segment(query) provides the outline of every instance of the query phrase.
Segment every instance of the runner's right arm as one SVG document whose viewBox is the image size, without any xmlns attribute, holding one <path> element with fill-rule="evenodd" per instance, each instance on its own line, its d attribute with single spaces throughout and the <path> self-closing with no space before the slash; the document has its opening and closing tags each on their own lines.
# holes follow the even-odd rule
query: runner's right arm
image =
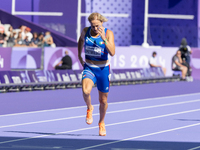
<svg viewBox="0 0 200 150">
<path fill-rule="evenodd" d="M 81 55 L 84 44 L 85 39 L 85 35 L 87 31 L 88 27 L 87 27 L 85 28 L 84 28 L 82 32 L 80 38 L 79 36 L 78 47 L 78 57 L 80 62 L 82 66 L 84 66 L 84 62 Z"/>
</svg>

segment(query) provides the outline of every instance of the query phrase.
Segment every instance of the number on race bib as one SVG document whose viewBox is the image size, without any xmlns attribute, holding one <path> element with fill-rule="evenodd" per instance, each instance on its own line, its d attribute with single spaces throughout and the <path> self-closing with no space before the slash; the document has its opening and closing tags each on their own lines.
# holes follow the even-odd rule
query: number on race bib
<svg viewBox="0 0 200 150">
<path fill-rule="evenodd" d="M 102 49 L 98 47 L 96 47 L 86 46 L 85 51 L 85 55 L 96 57 L 101 57 L 101 53 Z"/>
</svg>

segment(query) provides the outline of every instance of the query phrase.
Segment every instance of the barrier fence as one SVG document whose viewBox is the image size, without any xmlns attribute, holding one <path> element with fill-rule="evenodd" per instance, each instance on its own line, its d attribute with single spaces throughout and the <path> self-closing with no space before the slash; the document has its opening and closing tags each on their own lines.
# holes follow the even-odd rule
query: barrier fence
<svg viewBox="0 0 200 150">
<path fill-rule="evenodd" d="M 81 74 L 82 67 L 77 57 L 78 53 L 77 47 L 64 47 L 48 48 L 40 49 L 42 48 L 19 47 L 15 47 L 11 48 L 0 48 L 0 80 L 1 88 L 6 89 L 5 86 L 11 85 L 22 84 L 28 84 L 32 85 L 36 83 L 40 85 L 52 83 L 52 82 L 65 83 L 68 85 L 63 88 L 69 87 L 69 82 L 75 86 L 80 85 Z M 124 84 L 128 84 L 129 80 L 133 84 L 142 80 L 147 83 L 154 80 L 156 83 L 160 78 L 172 81 L 179 79 L 171 76 L 173 73 L 171 69 L 171 60 L 173 56 L 176 52 L 177 48 L 172 47 L 154 48 L 132 47 L 116 47 L 116 53 L 114 57 L 109 57 L 110 63 L 112 76 L 111 83 L 123 84 L 123 82 L 128 81 Z M 200 48 L 192 48 L 191 63 L 192 70 L 192 75 L 194 79 L 200 79 Z M 72 59 L 72 70 L 55 70 L 54 67 L 62 58 L 65 54 L 66 49 L 68 51 L 69 55 Z M 168 70 L 165 78 L 163 74 L 161 68 L 149 68 L 149 59 L 154 51 L 158 52 L 157 53 L 157 63 Z M 82 54 L 84 57 L 84 52 Z"/>
<path fill-rule="evenodd" d="M 78 52 L 77 47 L 67 47 L 45 48 L 44 49 L 38 48 L 14 47 L 12 48 L 0 48 L 0 71 L 21 70 L 39 69 L 42 70 L 54 70 L 54 66 L 60 61 L 65 54 L 66 49 L 69 53 L 69 55 L 72 59 L 72 70 L 78 70 L 83 69 L 78 59 Z M 111 69 L 128 69 L 145 68 L 149 68 L 149 60 L 155 50 L 157 53 L 157 63 L 163 67 L 167 68 L 166 76 L 172 76 L 173 72 L 171 69 L 171 64 L 172 58 L 175 54 L 178 48 L 174 47 L 149 48 L 139 47 L 116 47 L 116 53 L 113 57 L 109 57 Z M 192 48 L 191 61 L 191 66 L 193 71 L 192 76 L 196 79 L 200 79 L 199 73 L 200 73 L 200 48 Z M 82 54 L 84 57 L 84 52 Z"/>
<path fill-rule="evenodd" d="M 27 71 L 1 71 L 0 74 L 0 91 L 3 92 L 17 91 L 36 90 L 57 89 L 74 88 L 81 87 L 82 71 L 83 70 L 41 70 L 29 71 L 25 70 Z M 168 77 L 166 78 L 163 73 L 161 68 L 140 68 L 136 69 L 114 69 L 110 71 L 111 76 L 110 81 L 111 81 L 111 85 L 134 84 L 143 83 L 160 82 L 164 82 L 175 81 L 179 80 L 179 77 Z"/>
</svg>

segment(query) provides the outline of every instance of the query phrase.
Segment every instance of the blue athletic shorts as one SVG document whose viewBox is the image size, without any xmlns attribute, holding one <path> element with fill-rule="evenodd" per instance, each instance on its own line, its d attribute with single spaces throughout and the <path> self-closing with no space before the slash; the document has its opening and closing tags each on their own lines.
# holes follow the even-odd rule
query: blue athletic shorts
<svg viewBox="0 0 200 150">
<path fill-rule="evenodd" d="M 105 66 L 101 66 L 91 65 L 87 63 L 87 65 L 85 62 L 84 67 L 84 69 L 82 75 L 82 80 L 86 78 L 88 78 L 92 80 L 94 84 L 97 83 L 97 86 L 98 90 L 104 93 L 105 93 L 109 92 L 110 80 L 109 82 L 110 78 L 110 65 Z"/>
</svg>

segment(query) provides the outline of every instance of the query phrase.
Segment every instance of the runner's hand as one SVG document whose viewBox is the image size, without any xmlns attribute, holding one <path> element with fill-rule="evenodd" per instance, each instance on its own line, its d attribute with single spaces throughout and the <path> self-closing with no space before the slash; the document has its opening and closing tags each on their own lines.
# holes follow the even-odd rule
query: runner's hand
<svg viewBox="0 0 200 150">
<path fill-rule="evenodd" d="M 98 28 L 98 32 L 102 39 L 102 40 L 106 40 L 105 33 L 104 29 L 106 29 L 102 26 L 99 26 Z"/>
</svg>

